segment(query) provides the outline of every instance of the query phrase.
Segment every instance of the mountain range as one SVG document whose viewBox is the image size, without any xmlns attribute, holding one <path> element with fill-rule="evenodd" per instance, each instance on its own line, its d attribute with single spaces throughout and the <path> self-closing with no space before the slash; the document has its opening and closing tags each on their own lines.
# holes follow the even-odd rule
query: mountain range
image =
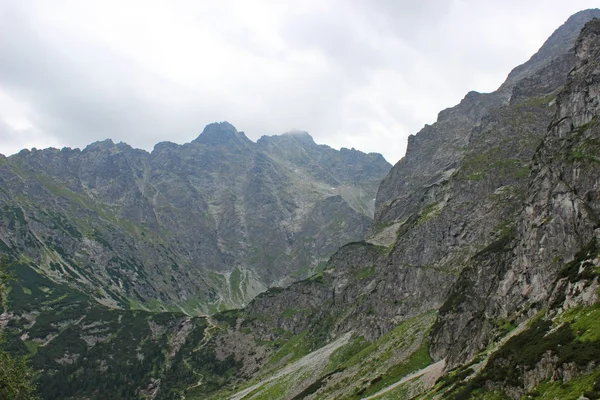
<svg viewBox="0 0 600 400">
<path fill-rule="evenodd" d="M 93 144 L 83 151 L 55 150 L 24 152 L 2 161 L 0 187 L 4 202 L 0 246 L 9 255 L 15 280 L 11 285 L 8 310 L 1 316 L 10 352 L 26 355 L 38 372 L 38 391 L 43 398 L 262 399 L 600 399 L 600 167 L 600 9 L 582 11 L 569 18 L 526 63 L 515 68 L 494 93 L 469 92 L 458 105 L 440 112 L 437 121 L 409 138 L 406 156 L 388 171 L 380 156 L 316 146 L 305 133 L 263 138 L 254 144 L 228 124 L 209 125 L 196 141 L 186 145 L 159 144 L 150 155 L 108 142 Z M 349 214 L 366 218 L 373 211 L 374 221 L 363 223 L 360 237 L 345 237 L 326 263 L 307 250 L 311 262 L 289 263 L 278 276 L 260 262 L 251 270 L 266 287 L 306 265 L 308 278 L 262 290 L 242 308 L 198 316 L 138 306 L 142 299 L 177 304 L 179 293 L 158 297 L 161 289 L 136 294 L 137 282 L 160 282 L 141 260 L 205 257 L 216 266 L 210 271 L 247 271 L 236 263 L 252 259 L 252 236 L 258 234 L 279 245 L 261 260 L 293 258 L 294 242 L 317 240 L 306 248 L 332 250 L 322 244 L 328 222 L 309 229 L 292 217 L 302 210 L 320 210 L 317 215 L 336 215 L 338 204 L 351 211 L 332 225 L 348 236 Z M 92 241 L 117 254 L 131 254 L 131 269 L 104 262 L 105 270 L 119 273 L 112 287 L 107 276 L 90 284 L 56 277 L 74 270 L 55 260 L 46 270 L 36 253 L 77 260 L 84 258 L 63 237 L 76 238 L 81 245 Z M 241 230 L 244 241 L 193 242 L 205 231 L 177 231 L 178 224 L 190 218 L 202 221 L 203 211 L 227 232 Z M 237 172 L 253 200 L 240 203 L 228 196 L 237 179 L 224 183 L 212 175 L 227 168 Z M 128 242 L 120 239 L 127 231 L 134 249 L 141 237 L 158 248 L 145 259 L 125 251 Z M 237 163 L 211 159 L 210 148 L 226 140 Z M 377 176 L 383 176 L 373 206 L 364 195 Z M 69 159 L 86 155 L 75 175 L 64 173 Z M 90 272 L 100 256 L 88 245 Z M 240 204 L 250 208 L 253 217 L 241 218 Z M 190 265 L 176 261 L 172 271 L 189 270 Z M 210 179 L 196 180 L 199 163 Z M 306 145 L 323 152 L 305 158 Z M 209 186 L 218 196 L 200 201 Z M 95 170 L 94 162 L 113 158 Z M 308 197 L 318 206 L 302 206 Z M 120 180 L 118 171 L 133 171 Z M 42 193 L 53 190 L 45 203 Z M 344 167 L 338 158 L 357 168 Z"/>
<path fill-rule="evenodd" d="M 209 124 L 196 140 L 183 145 L 166 142 L 157 144 L 151 153 L 108 140 L 91 144 L 82 150 L 66 148 L 25 151 L 1 160 L 0 173 L 0 245 L 10 256 L 25 260 L 38 272 L 56 282 L 64 282 L 89 294 L 101 303 L 112 307 L 183 311 L 193 315 L 242 306 L 269 286 L 283 286 L 311 275 L 340 246 L 349 241 L 362 240 L 373 216 L 377 184 L 392 167 L 378 154 L 366 154 L 353 149 L 336 150 L 315 143 L 310 135 L 299 132 L 263 137 L 255 143 L 227 122 Z"/>
</svg>

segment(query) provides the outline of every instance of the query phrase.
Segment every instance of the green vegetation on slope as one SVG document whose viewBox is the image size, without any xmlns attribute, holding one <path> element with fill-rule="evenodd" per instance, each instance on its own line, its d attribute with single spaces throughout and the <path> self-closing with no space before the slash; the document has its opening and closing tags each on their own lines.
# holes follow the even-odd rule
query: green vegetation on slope
<svg viewBox="0 0 600 400">
<path fill-rule="evenodd" d="M 158 382 L 169 382 L 161 386 L 157 398 L 169 398 L 183 392 L 203 377 L 203 390 L 213 390 L 227 380 L 231 360 L 221 361 L 214 359 L 214 351 L 197 347 L 203 342 L 205 329 L 208 325 L 205 318 L 191 318 L 179 313 L 154 313 L 138 310 L 124 310 L 110 309 L 99 304 L 84 294 L 65 285 L 56 284 L 34 271 L 30 265 L 16 263 L 10 268 L 16 279 L 10 285 L 11 312 L 15 315 L 6 325 L 7 348 L 12 353 L 25 355 L 35 370 L 41 371 L 36 380 L 37 386 L 44 399 L 82 398 L 97 399 L 120 399 L 150 396 L 159 388 Z"/>
<path fill-rule="evenodd" d="M 14 357 L 8 354 L 5 350 L 0 348 L 0 399 L 36 400 L 36 398 L 33 394 L 36 387 L 32 384 L 33 372 L 28 365 L 26 357 Z M 7 265 L 5 259 L 0 259 L 0 310 L 4 311 L 6 304 L 5 294 L 7 284 L 12 276 L 6 272 Z M 0 329 L 0 347 L 4 345 L 4 333 Z"/>
</svg>

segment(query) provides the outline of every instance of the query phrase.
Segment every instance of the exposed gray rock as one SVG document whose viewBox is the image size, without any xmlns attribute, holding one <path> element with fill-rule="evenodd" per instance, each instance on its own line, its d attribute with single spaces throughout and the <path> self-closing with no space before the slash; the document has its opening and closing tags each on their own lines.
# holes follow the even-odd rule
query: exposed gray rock
<svg viewBox="0 0 600 400">
<path fill-rule="evenodd" d="M 300 148 L 290 136 L 263 138 L 256 144 L 227 122 L 209 124 L 197 139 L 182 146 L 167 142 L 157 144 L 151 153 L 108 140 L 91 144 L 83 150 L 57 149 L 25 151 L 3 160 L 0 169 L 2 224 L 0 239 L 5 252 L 28 257 L 45 273 L 57 281 L 67 281 L 91 293 L 107 304 L 129 306 L 131 300 L 135 306 L 155 309 L 162 304 L 192 312 L 212 312 L 223 308 L 241 306 L 270 285 L 285 285 L 308 276 L 345 242 L 362 240 L 371 220 L 376 185 L 389 169 L 389 164 L 379 155 L 344 149 L 339 151 L 314 143 L 308 134 Z M 103 295 L 97 295 L 97 287 L 104 288 Z M 299 150 L 302 157 L 291 157 Z M 159 304 L 144 304 L 157 299 Z"/>
<path fill-rule="evenodd" d="M 465 271 L 452 291 L 459 301 L 449 301 L 440 316 L 433 340 L 432 354 L 437 358 L 447 357 L 452 366 L 466 360 L 478 350 L 486 346 L 492 338 L 485 331 L 485 320 L 510 316 L 524 312 L 522 319 L 547 302 L 555 287 L 557 275 L 565 262 L 571 261 L 576 253 L 595 238 L 599 220 L 598 169 L 595 159 L 597 138 L 600 132 L 596 123 L 600 110 L 598 103 L 600 95 L 598 57 L 600 53 L 599 22 L 595 21 L 585 26 L 575 48 L 576 67 L 570 74 L 565 87 L 556 98 L 557 109 L 548 134 L 534 156 L 525 204 L 517 219 L 518 223 L 514 237 L 507 237 L 502 246 L 498 246 L 501 253 L 474 263 L 472 268 Z M 473 333 L 482 335 L 481 339 L 473 344 Z M 566 287 L 559 280 L 559 287 Z"/>
<path fill-rule="evenodd" d="M 344 246 L 331 259 L 323 276 L 260 296 L 252 302 L 243 316 L 263 340 L 276 340 L 280 335 L 273 332 L 325 332 L 319 339 L 321 344 L 351 330 L 371 341 L 379 338 L 399 322 L 426 310 L 439 309 L 438 320 L 431 333 L 430 353 L 435 360 L 446 359 L 450 368 L 461 364 L 492 343 L 498 333 L 497 322 L 510 317 L 517 323 L 531 317 L 546 303 L 554 289 L 558 270 L 593 238 L 597 222 L 597 167 L 594 157 L 598 92 L 595 88 L 595 62 L 584 71 L 584 58 L 595 59 L 593 24 L 587 25 L 574 51 L 571 32 L 592 16 L 599 14 L 598 10 L 579 14 L 556 32 L 528 64 L 515 70 L 499 90 L 491 94 L 469 93 L 457 107 L 441 112 L 437 122 L 410 139 L 406 157 L 395 166 L 380 186 L 371 241 L 386 247 L 359 243 Z M 494 386 L 517 398 L 553 373 L 557 367 L 553 362 L 542 363 L 528 374 L 526 387 Z M 574 302 L 585 304 L 596 301 L 590 283 L 564 285 Z M 301 314 L 286 316 L 293 307 L 305 311 Z"/>
<path fill-rule="evenodd" d="M 284 288 L 274 287 L 255 297 L 246 308 L 214 315 L 220 325 L 203 326 L 202 343 L 184 343 L 181 348 L 194 348 L 175 375 L 208 365 L 213 371 L 201 370 L 216 386 L 226 384 L 224 376 L 265 382 L 277 375 L 266 376 L 292 359 L 340 341 L 354 345 L 381 340 L 402 322 L 421 320 L 410 334 L 410 351 L 393 356 L 398 363 L 417 349 L 428 349 L 431 357 L 450 369 L 478 356 L 485 358 L 457 373 L 483 390 L 500 390 L 504 397 L 520 398 L 544 380 L 568 381 L 597 367 L 597 360 L 561 360 L 556 351 L 558 344 L 576 344 L 570 327 L 548 320 L 597 302 L 600 230 L 600 141 L 600 21 L 588 22 L 576 42 L 577 32 L 600 10 L 587 10 L 568 19 L 527 63 L 514 69 L 499 90 L 489 94 L 471 92 L 456 106 L 440 112 L 438 121 L 410 138 L 406 156 L 391 170 L 378 189 L 375 218 L 366 242 L 354 238 L 348 228 L 365 229 L 367 208 L 360 193 L 380 170 L 379 157 L 350 150 L 335 151 L 315 144 L 308 134 L 297 132 L 278 137 L 262 137 L 256 145 L 228 124 L 211 124 L 196 141 L 182 146 L 162 142 L 149 155 L 112 142 L 97 143 L 82 151 L 70 150 L 21 153 L 18 157 L 0 160 L 1 198 L 7 199 L 0 231 L 0 244 L 29 250 L 29 258 L 50 248 L 57 278 L 71 273 L 74 279 L 92 282 L 95 276 L 71 268 L 70 254 L 95 261 L 90 268 L 103 280 L 102 271 L 118 271 L 116 283 L 108 287 L 116 296 L 143 281 L 161 282 L 140 295 L 149 297 L 183 282 L 199 264 L 214 274 L 188 277 L 193 284 L 177 286 L 179 295 L 203 289 L 218 302 L 220 293 L 243 300 L 250 281 L 285 283 L 277 273 L 318 261 L 313 255 L 331 252 L 337 245 L 328 237 L 350 242 L 333 254 L 322 272 Z M 385 377 L 385 370 L 358 380 L 342 367 L 322 375 L 299 376 L 280 396 L 358 396 Z M 72 192 L 43 197 L 51 186 L 31 174 L 30 164 L 55 176 Z M 501 369 L 522 355 L 511 339 L 532 339 L 517 343 L 534 348 L 509 382 Z M 176 260 L 171 280 L 150 279 L 154 260 Z M 269 365 L 269 357 L 283 346 L 302 346 L 298 354 L 290 352 Z M 535 348 L 536 341 L 546 340 L 554 331 L 565 335 L 551 348 Z M 78 221 L 99 220 L 111 223 L 83 225 L 64 218 L 64 212 L 48 213 L 69 208 Z M 161 241 L 149 227 L 166 229 L 170 241 Z M 22 200 L 35 196 L 43 198 L 40 209 Z M 122 218 L 137 222 L 129 227 L 133 234 L 119 224 Z M 502 342 L 496 341 L 511 328 L 515 335 Z M 221 275 L 228 289 L 214 290 Z M 364 176 L 362 189 L 352 176 Z M 525 323 L 537 315 L 535 329 Z M 119 257 L 106 253 L 106 242 Z M 349 355 L 362 356 L 360 345 Z M 476 375 L 497 368 L 496 375 Z M 129 256 L 139 250 L 144 257 Z M 381 353 L 368 362 L 376 364 Z M 184 331 L 189 338 L 198 332 Z"/>
</svg>

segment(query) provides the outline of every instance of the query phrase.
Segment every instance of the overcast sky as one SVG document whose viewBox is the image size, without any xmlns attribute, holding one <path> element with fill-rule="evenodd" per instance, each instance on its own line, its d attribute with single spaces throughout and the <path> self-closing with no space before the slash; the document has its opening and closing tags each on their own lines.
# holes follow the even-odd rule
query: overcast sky
<svg viewBox="0 0 600 400">
<path fill-rule="evenodd" d="M 296 129 L 310 132 L 317 143 L 381 153 L 393 164 L 404 155 L 407 136 L 434 122 L 440 110 L 456 104 L 470 89 L 488 93 L 499 86 L 513 67 L 526 61 L 558 26 L 576 11 L 597 6 L 597 0 L 506 0 L 492 1 L 470 0 L 321 0 L 163 1 L 0 0 L 0 153 L 8 155 L 30 147 L 84 147 L 91 142 L 108 138 L 149 150 L 159 141 L 188 142 L 196 137 L 207 123 L 228 120 L 254 141 L 264 134 L 277 134 Z"/>
</svg>

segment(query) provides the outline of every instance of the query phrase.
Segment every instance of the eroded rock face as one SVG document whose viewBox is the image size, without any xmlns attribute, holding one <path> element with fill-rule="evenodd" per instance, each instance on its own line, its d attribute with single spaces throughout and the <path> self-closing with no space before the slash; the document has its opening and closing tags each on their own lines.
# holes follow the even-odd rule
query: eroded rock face
<svg viewBox="0 0 600 400">
<path fill-rule="evenodd" d="M 473 261 L 470 268 L 464 271 L 451 293 L 460 300 L 448 304 L 441 314 L 433 340 L 432 354 L 438 358 L 448 357 L 452 365 L 462 362 L 489 343 L 489 320 L 522 314 L 522 320 L 547 304 L 549 297 L 554 290 L 558 271 L 595 237 L 599 221 L 600 176 L 596 159 L 600 131 L 596 122 L 600 111 L 600 65 L 597 58 L 600 53 L 600 21 L 594 20 L 585 26 L 575 46 L 576 63 L 568 78 L 565 86 L 556 99 L 556 111 L 547 135 L 534 156 L 524 208 L 518 215 L 515 233 L 506 239 L 495 256 Z"/>
<path fill-rule="evenodd" d="M 589 48 L 593 39 L 580 39 L 575 50 L 573 32 L 599 11 L 591 11 L 572 18 L 552 36 L 528 65 L 515 69 L 505 84 L 493 94 L 469 93 L 457 107 L 441 112 L 437 122 L 410 139 L 406 157 L 395 166 L 380 186 L 372 243 L 345 246 L 333 256 L 322 277 L 315 281 L 298 283 L 288 290 L 257 298 L 249 307 L 252 313 L 279 315 L 296 304 L 307 310 L 304 317 L 278 318 L 276 324 L 280 329 L 298 332 L 317 326 L 326 326 L 329 337 L 351 330 L 372 340 L 387 332 L 397 323 L 427 310 L 440 308 L 440 317 L 432 332 L 431 353 L 435 360 L 447 358 L 450 367 L 464 361 L 489 344 L 495 331 L 494 321 L 510 315 L 518 315 L 521 320 L 535 313 L 551 292 L 559 268 L 591 238 L 596 219 L 591 202 L 597 202 L 594 186 L 597 180 L 591 153 L 585 162 L 581 156 L 569 156 L 574 148 L 590 148 L 595 130 L 578 137 L 582 142 L 560 137 L 557 121 L 583 112 L 573 111 L 578 103 L 582 110 L 592 110 L 578 120 L 579 127 L 592 122 L 597 99 L 590 75 L 580 79 L 588 84 L 581 94 L 573 91 L 581 70 L 583 48 Z M 559 37 L 569 42 L 558 46 Z M 580 100 L 589 89 L 588 100 Z M 262 327 L 267 334 L 269 322 Z"/>
<path fill-rule="evenodd" d="M 217 366 L 206 379 L 217 386 L 227 384 L 222 377 L 254 378 L 285 364 L 289 353 L 269 366 L 269 357 L 287 344 L 302 345 L 298 357 L 343 338 L 376 341 L 405 322 L 422 317 L 406 353 L 397 354 L 396 364 L 421 347 L 447 368 L 458 366 L 495 341 L 501 321 L 523 322 L 549 304 L 557 309 L 597 303 L 598 276 L 581 278 L 582 272 L 598 268 L 600 185 L 599 159 L 600 21 L 588 22 L 573 49 L 576 34 L 599 10 L 590 10 L 571 17 L 525 65 L 515 68 L 498 91 L 490 94 L 469 93 L 459 105 L 441 112 L 437 122 L 411 137 L 406 157 L 395 166 L 379 187 L 376 215 L 368 240 L 348 243 L 332 255 L 323 272 L 284 288 L 273 288 L 257 296 L 245 309 L 215 315 L 216 325 L 207 318 L 200 344 L 186 341 L 193 371 L 202 365 Z M 364 174 L 370 161 L 352 150 L 319 153 L 310 136 L 298 132 L 282 137 L 262 137 L 255 152 L 244 136 L 227 125 L 222 138 L 211 125 L 206 137 L 188 145 L 159 144 L 150 157 L 138 152 L 139 164 L 121 154 L 129 150 L 121 145 L 100 143 L 90 146 L 87 165 L 108 165 L 105 171 L 63 178 L 62 182 L 76 193 L 103 200 L 111 207 L 88 211 L 75 206 L 75 215 L 108 217 L 107 210 L 126 210 L 149 225 L 171 227 L 175 240 L 168 245 L 147 248 L 149 258 L 164 260 L 190 245 L 199 247 L 215 265 L 214 272 L 228 271 L 228 291 L 235 280 L 240 288 L 252 281 L 235 262 L 241 255 L 266 265 L 273 260 L 304 259 L 294 252 L 300 248 L 331 250 L 326 227 L 342 209 L 361 210 L 344 174 L 324 173 L 325 167 L 337 172 L 337 158 L 352 161 Z M 102 240 L 112 238 L 119 255 L 128 255 L 128 249 L 142 246 L 115 229 L 92 226 L 100 235 L 81 233 L 80 227 L 58 217 L 52 219 L 62 233 L 58 244 L 73 252 L 77 242 L 66 239 L 80 231 L 84 251 L 102 264 L 118 261 L 107 257 Z M 565 364 L 557 374 L 557 359 L 551 351 L 529 365 L 521 386 L 492 381 L 485 385 L 518 399 L 545 378 L 570 379 L 584 370 Z M 0 233 L 14 232 L 20 246 L 42 247 L 39 233 L 48 234 L 42 209 L 26 215 L 21 206 L 5 209 L 5 218 L 11 214 L 12 225 Z M 287 390 L 290 398 L 311 387 L 310 397 L 319 398 L 331 382 L 344 382 L 344 395 L 357 395 L 382 376 L 367 374 L 368 382 L 357 382 L 352 372 L 339 369 L 305 382 Z M 68 172 L 80 153 L 43 153 L 45 170 Z M 29 196 L 43 194 L 47 187 L 14 172 L 3 181 Z M 197 219 L 197 236 L 176 233 L 184 214 Z M 229 164 L 212 150 L 224 144 L 245 167 Z M 44 205 L 68 207 L 78 203 L 58 195 Z M 123 283 L 144 280 L 144 265 L 138 265 Z M 334 225 L 346 232 L 350 223 L 365 227 L 360 218 L 352 217 Z M 575 258 L 573 277 L 561 277 L 558 271 Z M 303 178 L 295 181 L 280 160 L 286 160 Z M 118 197 L 123 189 L 137 185 L 139 192 Z M 188 261 L 202 254 L 190 249 L 181 256 Z M 192 215 L 181 213 L 188 202 L 195 201 Z M 116 171 L 130 169 L 131 176 L 120 178 Z M 591 243 L 594 250 L 576 258 Z M 271 277 L 276 271 L 265 267 L 263 274 Z M 273 247 L 256 253 L 265 242 Z M 149 232 L 134 224 L 140 236 Z M 4 175 L 10 161 L 2 159 Z M 238 188 L 245 191 L 242 200 L 236 195 Z M 313 178 L 325 186 L 313 188 Z M 323 198 L 317 196 L 323 188 L 329 194 Z M 238 232 L 244 240 L 230 241 Z M 173 367 L 189 368 L 184 361 Z M 553 324 L 545 319 L 544 330 Z M 136 173 L 148 179 L 137 180 Z"/>
<path fill-rule="evenodd" d="M 490 94 L 482 94 L 475 92 L 469 92 L 459 105 L 440 112 L 436 124 L 424 127 L 418 134 L 409 136 L 406 154 L 392 169 L 379 188 L 376 201 L 376 220 L 385 223 L 392 223 L 406 218 L 419 209 L 423 203 L 431 198 L 430 188 L 449 177 L 456 168 L 468 143 L 471 129 L 479 122 L 481 118 L 491 110 L 500 106 L 504 100 L 502 95 Z"/>
<path fill-rule="evenodd" d="M 338 151 L 315 143 L 306 132 L 299 141 L 295 135 L 264 137 L 256 144 L 229 123 L 209 124 L 195 141 L 182 145 L 166 142 L 157 144 L 151 153 L 108 140 L 91 144 L 83 150 L 53 149 L 26 151 L 2 160 L 0 179 L 3 190 L 0 196 L 1 217 L 0 242 L 8 254 L 29 256 L 46 274 L 59 281 L 67 281 L 91 293 L 107 304 L 127 306 L 131 300 L 144 308 L 147 300 L 157 300 L 161 303 L 182 306 L 188 312 L 214 312 L 217 308 L 241 306 L 269 286 L 285 285 L 308 276 L 338 248 L 349 241 L 362 240 L 371 220 L 376 186 L 391 167 L 382 156 L 344 149 Z M 97 296 L 97 286 L 105 290 Z"/>
<path fill-rule="evenodd" d="M 563 85 L 566 75 L 573 65 L 574 59 L 571 49 L 582 28 L 587 21 L 600 16 L 597 10 L 586 10 L 573 15 L 549 38 L 535 55 L 526 63 L 513 69 L 505 82 L 497 91 L 487 94 L 469 92 L 457 106 L 441 111 L 434 125 L 426 126 L 417 134 L 409 137 L 406 155 L 393 168 L 380 187 L 376 204 L 376 220 L 389 223 L 400 220 L 417 210 L 427 195 L 427 188 L 450 174 L 462 158 L 472 129 L 480 123 L 482 117 L 509 101 L 516 102 L 525 97 L 537 96 L 550 93 Z"/>
</svg>

